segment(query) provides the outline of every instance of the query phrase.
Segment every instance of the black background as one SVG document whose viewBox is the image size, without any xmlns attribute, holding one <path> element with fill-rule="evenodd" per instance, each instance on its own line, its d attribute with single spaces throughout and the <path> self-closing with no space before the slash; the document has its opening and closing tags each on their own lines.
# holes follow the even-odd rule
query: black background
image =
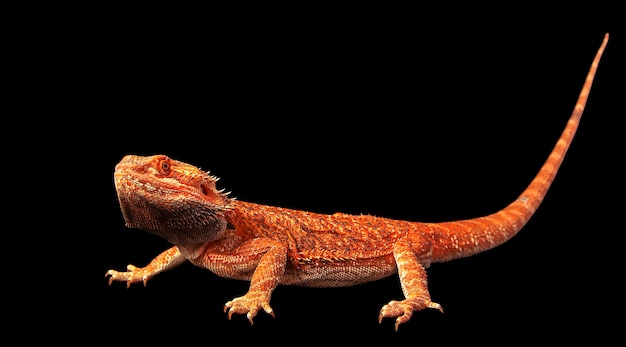
<svg viewBox="0 0 626 347">
<path fill-rule="evenodd" d="M 581 25 L 575 30 L 536 28 L 532 18 L 513 23 L 504 18 L 451 20 L 430 24 L 428 12 L 412 18 L 399 12 L 367 14 L 354 10 L 340 15 L 255 16 L 254 12 L 213 13 L 205 18 L 135 12 L 127 16 L 117 13 L 91 24 L 89 16 L 70 28 L 74 34 L 86 25 L 90 30 L 69 43 L 73 52 L 53 75 L 71 82 L 72 90 L 50 105 L 76 117 L 53 121 L 67 130 L 59 138 L 56 165 L 73 166 L 64 176 L 64 182 L 82 182 L 59 195 L 70 200 L 57 215 L 58 228 L 65 228 L 67 264 L 56 267 L 53 293 L 39 309 L 53 315 L 38 316 L 45 325 L 62 323 L 51 335 L 64 338 L 140 343 L 174 341 L 206 345 L 241 343 L 319 344 L 410 341 L 416 345 L 438 342 L 558 341 L 613 334 L 617 328 L 605 314 L 621 305 L 616 266 L 622 259 L 617 247 L 623 194 L 619 122 L 624 118 L 617 70 L 623 63 L 624 34 L 612 33 L 576 138 L 551 189 L 536 215 L 516 237 L 500 247 L 472 257 L 432 266 L 428 269 L 431 298 L 442 305 L 446 312 L 421 311 L 394 333 L 392 319 L 377 323 L 378 310 L 390 300 L 402 298 L 397 276 L 352 288 L 318 289 L 278 286 L 271 300 L 276 319 L 260 311 L 252 328 L 242 315 L 227 321 L 222 304 L 246 292 L 248 283 L 223 279 L 187 263 L 150 281 L 146 288 L 115 283 L 109 287 L 103 274 L 109 269 L 123 270 L 128 263 L 142 266 L 171 245 L 151 234 L 125 228 L 116 198 L 112 175 L 115 164 L 126 154 L 164 154 L 198 166 L 221 178 L 218 185 L 240 200 L 321 212 L 367 213 L 392 218 L 433 222 L 476 217 L 496 211 L 517 197 L 542 165 L 568 119 L 594 55 L 610 25 Z M 70 319 L 51 317 L 68 310 Z"/>
</svg>

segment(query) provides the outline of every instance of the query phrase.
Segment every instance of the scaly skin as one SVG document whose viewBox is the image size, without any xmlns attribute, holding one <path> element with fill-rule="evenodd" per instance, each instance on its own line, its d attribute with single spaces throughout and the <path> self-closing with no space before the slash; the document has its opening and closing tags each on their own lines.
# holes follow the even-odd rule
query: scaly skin
<svg viewBox="0 0 626 347">
<path fill-rule="evenodd" d="M 351 215 L 340 213 L 329 215 L 257 204 L 233 199 L 216 188 L 216 178 L 194 166 L 159 155 L 145 157 L 130 155 L 123 158 L 114 170 L 115 184 L 124 218 L 128 227 L 139 228 L 161 236 L 174 245 L 141 269 L 129 264 L 125 272 L 108 270 L 109 284 L 115 281 L 147 283 L 149 279 L 188 260 L 223 277 L 250 281 L 249 292 L 224 304 L 229 318 L 234 314 L 246 314 L 251 324 L 259 310 L 275 315 L 269 303 L 272 292 L 278 284 L 318 287 L 348 286 L 380 279 L 398 273 L 405 298 L 399 301 L 392 301 L 382 307 L 378 320 L 388 317 L 395 318 L 395 328 L 409 320 L 414 311 L 431 308 L 443 311 L 441 305 L 431 300 L 427 285 L 426 269 L 430 264 L 470 256 L 500 245 L 513 237 L 532 216 L 543 200 L 573 139 L 586 103 L 600 58 L 608 41 L 607 33 L 595 57 L 573 112 L 553 150 L 536 176 L 516 200 L 498 212 L 478 218 L 440 223 L 424 223 L 389 219 L 368 215 Z"/>
</svg>

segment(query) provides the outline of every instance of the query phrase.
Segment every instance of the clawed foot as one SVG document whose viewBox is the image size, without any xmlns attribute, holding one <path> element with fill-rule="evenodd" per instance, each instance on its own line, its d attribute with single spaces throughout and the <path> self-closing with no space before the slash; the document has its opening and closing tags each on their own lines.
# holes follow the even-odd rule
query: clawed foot
<svg viewBox="0 0 626 347">
<path fill-rule="evenodd" d="M 224 307 L 224 312 L 228 312 L 227 318 L 230 320 L 233 313 L 241 314 L 245 313 L 251 325 L 253 325 L 253 319 L 261 308 L 273 317 L 275 317 L 273 310 L 269 304 L 269 296 L 264 293 L 250 293 L 251 292 L 227 302 Z"/>
<path fill-rule="evenodd" d="M 151 276 L 151 274 L 143 268 L 139 268 L 135 266 L 131 265 L 127 265 L 127 272 L 120 272 L 113 270 L 108 270 L 105 275 L 105 277 L 109 277 L 109 285 L 111 285 L 113 281 L 125 281 L 127 284 L 127 288 L 130 287 L 131 283 L 139 282 L 143 282 L 144 288 L 146 285 L 148 280 Z"/>
<path fill-rule="evenodd" d="M 407 322 L 411 317 L 414 311 L 418 311 L 423 309 L 430 308 L 437 309 L 443 313 L 443 309 L 440 304 L 433 302 L 426 298 L 413 298 L 400 301 L 393 300 L 382 307 L 379 316 L 379 323 L 382 322 L 382 319 L 388 317 L 396 317 L 395 330 L 397 331 L 400 324 Z"/>
</svg>

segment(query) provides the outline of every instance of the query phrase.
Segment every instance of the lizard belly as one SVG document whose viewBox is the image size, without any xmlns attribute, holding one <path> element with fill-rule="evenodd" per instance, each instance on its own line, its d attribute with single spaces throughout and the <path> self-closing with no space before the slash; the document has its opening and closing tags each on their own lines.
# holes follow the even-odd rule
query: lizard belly
<svg viewBox="0 0 626 347">
<path fill-rule="evenodd" d="M 300 264 L 287 267 L 284 275 L 280 283 L 286 285 L 295 285 L 309 287 L 345 287 L 378 280 L 394 274 L 397 270 L 393 256 L 388 256 L 381 258 L 366 259 L 356 260 L 341 260 L 323 261 L 313 264 Z"/>
</svg>

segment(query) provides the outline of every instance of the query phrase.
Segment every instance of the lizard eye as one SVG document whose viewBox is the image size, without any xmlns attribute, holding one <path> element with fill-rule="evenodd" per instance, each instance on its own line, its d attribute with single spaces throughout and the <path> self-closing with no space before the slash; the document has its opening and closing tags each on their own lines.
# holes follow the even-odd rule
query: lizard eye
<svg viewBox="0 0 626 347">
<path fill-rule="evenodd" d="M 166 160 L 164 160 L 160 162 L 159 165 L 161 171 L 164 175 L 168 175 L 169 174 L 171 170 L 171 167 L 170 163 Z"/>
</svg>

